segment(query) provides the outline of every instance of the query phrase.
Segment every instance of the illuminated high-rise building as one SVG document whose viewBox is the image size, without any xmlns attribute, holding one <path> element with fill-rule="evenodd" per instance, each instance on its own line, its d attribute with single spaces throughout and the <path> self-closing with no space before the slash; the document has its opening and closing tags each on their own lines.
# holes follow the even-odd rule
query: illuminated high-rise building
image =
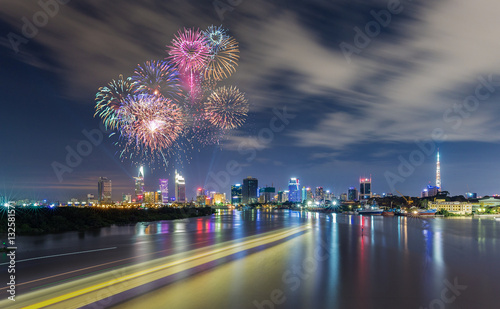
<svg viewBox="0 0 500 309">
<path fill-rule="evenodd" d="M 237 205 L 241 203 L 242 203 L 242 185 L 240 184 L 236 184 L 231 186 L 231 202 L 233 205 Z"/>
<path fill-rule="evenodd" d="M 309 201 L 314 201 L 314 195 L 313 190 L 309 187 L 307 187 L 306 190 L 306 200 Z"/>
<path fill-rule="evenodd" d="M 305 185 L 301 190 L 301 202 L 305 202 L 307 198 L 307 191 Z"/>
<path fill-rule="evenodd" d="M 98 199 L 99 203 L 111 203 L 112 199 L 112 184 L 111 180 L 105 177 L 100 177 L 98 183 Z"/>
<path fill-rule="evenodd" d="M 356 201 L 358 198 L 358 192 L 356 188 L 354 187 L 350 187 L 348 190 L 347 196 L 347 200 L 352 201 Z"/>
<path fill-rule="evenodd" d="M 260 188 L 260 191 L 259 202 L 264 203 L 268 203 L 274 200 L 274 197 L 276 192 L 275 187 L 267 187 L 267 186 L 263 188 Z"/>
<path fill-rule="evenodd" d="M 441 190 L 441 186 L 442 188 L 441 181 L 440 162 L 440 156 L 439 149 L 438 147 L 437 155 L 437 159 L 436 176 L 436 187 L 437 187 L 440 192 Z"/>
<path fill-rule="evenodd" d="M 288 201 L 291 202 L 295 203 L 299 203 L 302 202 L 301 195 L 300 187 L 300 183 L 298 178 L 291 178 L 289 181 L 288 189 L 289 193 Z"/>
<path fill-rule="evenodd" d="M 323 187 L 316 187 L 315 192 L 315 201 L 318 202 L 323 203 L 325 199 L 324 191 Z"/>
<path fill-rule="evenodd" d="M 439 189 L 437 186 L 428 185 L 426 188 L 424 188 L 421 194 L 421 197 L 432 197 L 438 195 Z"/>
<path fill-rule="evenodd" d="M 165 204 L 169 202 L 168 191 L 168 179 L 161 179 L 159 180 L 160 184 L 161 200 L 162 203 Z"/>
<path fill-rule="evenodd" d="M 371 198 L 372 196 L 371 185 L 371 177 L 369 178 L 360 178 L 360 183 L 359 198 L 360 200 L 363 199 Z"/>
<path fill-rule="evenodd" d="M 255 203 L 257 202 L 258 186 L 258 179 L 249 176 L 249 177 L 243 179 L 242 192 L 242 203 L 245 204 L 250 204 Z"/>
<path fill-rule="evenodd" d="M 185 186 L 185 181 L 184 177 L 177 172 L 177 170 L 175 170 L 175 198 L 176 202 L 183 203 L 187 202 L 186 201 Z"/>
<path fill-rule="evenodd" d="M 138 176 L 139 177 L 134 177 L 135 183 L 135 197 L 137 202 L 142 202 L 144 199 L 144 170 L 142 165 L 139 169 Z"/>
</svg>

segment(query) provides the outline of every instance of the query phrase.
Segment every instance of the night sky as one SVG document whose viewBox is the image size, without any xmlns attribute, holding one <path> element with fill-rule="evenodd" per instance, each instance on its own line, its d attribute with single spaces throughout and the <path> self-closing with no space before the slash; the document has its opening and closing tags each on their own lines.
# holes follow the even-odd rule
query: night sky
<svg viewBox="0 0 500 309">
<path fill-rule="evenodd" d="M 32 39 L 23 37 L 24 16 L 31 21 L 42 10 L 37 1 L 3 0 L 0 11 L 0 72 L 1 108 L 0 194 L 12 199 L 50 199 L 64 201 L 73 197 L 83 199 L 87 193 L 97 194 L 97 180 L 101 175 L 113 180 L 113 198 L 120 200 L 122 193 L 133 193 L 133 179 L 140 163 L 118 158 L 120 149 L 108 135 L 81 162 L 58 178 L 53 168 L 54 162 L 66 165 L 67 146 L 73 149 L 86 138 L 82 131 L 99 129 L 100 119 L 93 116 L 97 89 L 122 74 L 129 77 L 139 62 L 167 57 L 165 49 L 178 29 L 223 24 L 240 43 L 240 61 L 236 73 L 226 81 L 244 91 L 252 107 L 248 119 L 242 128 L 232 131 L 218 145 L 196 146 L 173 155 L 166 170 L 160 163 L 145 163 L 146 190 L 158 190 L 158 178 L 169 177 L 172 184 L 174 167 L 184 173 L 188 198 L 192 197 L 197 187 L 208 186 L 229 194 L 230 185 L 250 176 L 258 178 L 260 186 L 271 185 L 285 190 L 289 177 L 299 177 L 302 185 L 313 187 L 320 186 L 339 194 L 358 184 L 359 177 L 372 175 L 374 193 L 399 191 L 416 197 L 427 184 L 435 182 L 436 148 L 440 147 L 443 189 L 456 196 L 469 191 L 484 195 L 500 193 L 499 160 L 500 41 L 495 34 L 500 27 L 500 3 L 492 0 L 420 1 L 314 1 L 258 0 L 226 1 L 71 1 L 61 5 Z M 433 139 L 423 156 L 417 141 Z M 272 119 L 285 110 L 284 126 Z M 230 161 L 239 164 L 228 173 L 227 165 Z M 13 37 L 19 39 L 16 53 L 11 42 Z M 397 170 L 403 159 L 411 166 Z M 365 36 L 367 28 L 373 37 Z"/>
</svg>

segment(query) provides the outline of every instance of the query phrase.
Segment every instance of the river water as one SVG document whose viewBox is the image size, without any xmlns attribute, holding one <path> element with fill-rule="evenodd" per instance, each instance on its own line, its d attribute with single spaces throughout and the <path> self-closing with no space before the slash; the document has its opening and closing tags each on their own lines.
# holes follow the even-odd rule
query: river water
<svg viewBox="0 0 500 309">
<path fill-rule="evenodd" d="M 281 211 L 223 211 L 209 217 L 107 228 L 92 232 L 18 237 L 20 247 L 18 259 L 27 259 L 45 255 L 107 248 L 111 249 L 89 254 L 96 260 L 79 258 L 77 254 L 36 261 L 46 263 L 46 269 L 34 268 L 32 262 L 19 263 L 20 271 L 34 273 L 29 277 L 46 276 L 58 271 L 66 271 L 72 267 L 86 267 L 94 263 L 164 251 L 163 255 L 184 252 L 285 228 L 308 226 L 307 230 L 275 243 L 239 253 L 179 275 L 167 285 L 144 291 L 142 295 L 113 305 L 118 308 L 386 308 L 500 308 L 500 222 L 493 219 L 449 218 L 366 217 L 350 215 Z M 0 256 L 0 262 L 6 261 L 6 257 Z"/>
</svg>

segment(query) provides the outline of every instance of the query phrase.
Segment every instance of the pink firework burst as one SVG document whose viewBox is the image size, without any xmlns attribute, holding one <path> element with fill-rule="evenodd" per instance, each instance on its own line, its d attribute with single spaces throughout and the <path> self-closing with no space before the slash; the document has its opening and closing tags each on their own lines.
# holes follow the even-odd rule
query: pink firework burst
<svg viewBox="0 0 500 309">
<path fill-rule="evenodd" d="M 190 29 L 183 29 L 185 31 L 179 30 L 173 41 L 171 46 L 167 46 L 170 60 L 176 65 L 181 72 L 198 71 L 206 67 L 210 54 L 210 50 L 205 36 L 200 30 Z"/>
</svg>

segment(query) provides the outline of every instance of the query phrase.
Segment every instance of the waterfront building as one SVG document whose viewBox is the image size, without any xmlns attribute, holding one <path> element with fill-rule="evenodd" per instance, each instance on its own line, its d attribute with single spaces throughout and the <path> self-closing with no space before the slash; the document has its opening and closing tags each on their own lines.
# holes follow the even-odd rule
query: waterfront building
<svg viewBox="0 0 500 309">
<path fill-rule="evenodd" d="M 93 194 L 87 194 L 87 203 L 90 204 L 91 204 L 91 201 L 95 200 L 95 195 Z"/>
<path fill-rule="evenodd" d="M 329 190 L 327 190 L 325 194 L 325 198 L 323 199 L 333 201 L 335 198 L 335 194 Z"/>
<path fill-rule="evenodd" d="M 301 202 L 304 203 L 306 201 L 307 197 L 307 190 L 305 186 L 301 189 Z"/>
<path fill-rule="evenodd" d="M 255 203 L 257 202 L 258 184 L 258 179 L 249 176 L 249 177 L 243 179 L 242 192 L 242 203 L 245 204 L 250 204 Z"/>
<path fill-rule="evenodd" d="M 316 187 L 315 192 L 315 201 L 320 203 L 324 203 L 325 197 L 324 191 L 323 187 Z"/>
<path fill-rule="evenodd" d="M 348 189 L 347 198 L 344 200 L 355 201 L 358 199 L 358 192 L 356 188 L 355 187 L 351 187 Z"/>
<path fill-rule="evenodd" d="M 300 182 L 298 178 L 291 178 L 289 181 L 288 190 L 289 192 L 288 201 L 296 203 L 298 203 L 302 202 L 300 194 Z"/>
<path fill-rule="evenodd" d="M 308 187 L 307 189 L 306 187 L 306 201 L 312 201 L 310 202 L 314 201 L 314 195 L 312 189 Z"/>
<path fill-rule="evenodd" d="M 468 202 L 451 201 L 447 201 L 443 199 L 438 199 L 435 201 L 429 201 L 428 204 L 428 208 L 431 209 L 437 209 L 438 211 L 442 209 L 447 211 L 451 213 L 460 214 L 465 215 L 463 214 L 468 214 L 472 213 L 472 204 Z"/>
<path fill-rule="evenodd" d="M 184 177 L 175 170 L 175 201 L 178 203 L 185 203 L 186 201 L 185 181 Z"/>
<path fill-rule="evenodd" d="M 137 202 L 142 202 L 144 198 L 144 170 L 142 165 L 139 169 L 138 176 L 136 177 L 134 177 L 135 183 L 135 198 Z"/>
<path fill-rule="evenodd" d="M 276 191 L 274 187 L 265 187 L 260 189 L 260 193 L 259 202 L 262 203 L 268 203 L 274 200 L 274 196 Z"/>
<path fill-rule="evenodd" d="M 206 204 L 206 196 L 204 195 L 197 195 L 196 199 L 196 203 L 200 206 L 205 206 Z"/>
<path fill-rule="evenodd" d="M 215 193 L 212 198 L 212 204 L 215 205 L 224 205 L 226 202 L 226 194 L 224 193 Z"/>
<path fill-rule="evenodd" d="M 277 199 L 279 203 L 284 203 L 288 201 L 289 191 L 287 190 L 283 191 L 279 191 L 277 196 L 279 197 Z"/>
<path fill-rule="evenodd" d="M 154 204 L 155 202 L 155 192 L 144 192 L 143 197 L 144 195 L 144 203 L 149 204 Z"/>
<path fill-rule="evenodd" d="M 343 201 L 347 201 L 348 199 L 348 194 L 346 193 L 342 193 L 340 196 L 340 200 Z"/>
<path fill-rule="evenodd" d="M 112 199 L 112 184 L 111 180 L 105 177 L 100 177 L 98 183 L 98 202 L 101 203 L 111 203 Z"/>
<path fill-rule="evenodd" d="M 236 184 L 231 186 L 231 203 L 234 205 L 238 205 L 242 203 L 242 185 L 240 184 Z"/>
<path fill-rule="evenodd" d="M 363 199 L 367 199 L 372 197 L 372 193 L 371 182 L 372 184 L 371 175 L 370 178 L 360 178 L 360 185 L 359 196 L 359 200 Z"/>
<path fill-rule="evenodd" d="M 161 179 L 159 180 L 159 184 L 161 195 L 161 201 L 163 204 L 167 204 L 169 201 L 168 192 L 169 194 L 168 185 L 168 179 Z"/>
<path fill-rule="evenodd" d="M 123 194 L 122 197 L 122 202 L 127 203 L 131 203 L 132 201 L 132 195 L 130 194 Z"/>
<path fill-rule="evenodd" d="M 477 202 L 471 202 L 473 211 L 478 211 L 476 210 L 480 209 L 495 207 L 500 207 L 500 199 L 492 197 L 486 197 L 478 199 L 477 198 Z"/>
</svg>

